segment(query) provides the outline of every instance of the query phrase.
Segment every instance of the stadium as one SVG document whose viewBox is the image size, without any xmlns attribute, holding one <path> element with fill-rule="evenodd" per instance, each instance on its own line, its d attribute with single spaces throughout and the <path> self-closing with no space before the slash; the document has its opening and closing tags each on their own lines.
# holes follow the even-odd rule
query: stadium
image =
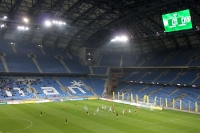
<svg viewBox="0 0 200 133">
<path fill-rule="evenodd" d="M 171 132 L 180 133 L 196 133 L 200 132 L 199 121 L 200 123 L 200 79 L 200 0 L 0 0 L 0 122 L 0 133 L 64 133 L 68 132 L 75 133 L 130 133 L 134 132 L 143 133 L 167 133 Z"/>
</svg>

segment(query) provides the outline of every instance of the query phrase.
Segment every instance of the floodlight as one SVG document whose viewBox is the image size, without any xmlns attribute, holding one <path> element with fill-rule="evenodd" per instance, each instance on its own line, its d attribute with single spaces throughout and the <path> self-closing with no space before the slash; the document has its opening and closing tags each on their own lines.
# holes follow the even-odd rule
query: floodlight
<svg viewBox="0 0 200 133">
<path fill-rule="evenodd" d="M 26 31 L 30 29 L 27 27 L 22 26 L 18 26 L 17 29 L 19 30 Z"/>
<path fill-rule="evenodd" d="M 27 18 L 23 18 L 23 21 L 26 23 L 30 22 L 29 21 L 29 19 Z"/>
<path fill-rule="evenodd" d="M 121 41 L 125 42 L 129 40 L 128 39 L 126 36 L 121 36 Z"/>
<path fill-rule="evenodd" d="M 113 42 L 127 42 L 128 40 L 129 39 L 125 36 L 116 36 L 115 38 L 110 41 Z"/>
<path fill-rule="evenodd" d="M 53 24 L 48 20 L 47 20 L 44 22 L 45 26 L 49 27 Z"/>
<path fill-rule="evenodd" d="M 5 27 L 4 23 L 3 25 L 2 23 L 0 27 L 2 28 Z"/>
<path fill-rule="evenodd" d="M 49 20 L 51 21 L 47 20 L 44 22 L 45 25 L 49 27 L 49 26 L 54 25 L 60 25 L 58 26 L 62 25 L 66 25 L 66 23 L 62 21 L 56 20 Z"/>
<path fill-rule="evenodd" d="M 4 16 L 3 18 L 4 20 L 7 19 L 7 16 Z"/>
</svg>

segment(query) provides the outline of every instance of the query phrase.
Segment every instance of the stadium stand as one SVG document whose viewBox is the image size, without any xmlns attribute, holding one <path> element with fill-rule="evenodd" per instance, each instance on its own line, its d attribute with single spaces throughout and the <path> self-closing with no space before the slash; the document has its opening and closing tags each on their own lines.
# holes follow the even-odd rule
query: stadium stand
<svg viewBox="0 0 200 133">
<path fill-rule="evenodd" d="M 146 72 L 144 77 L 140 78 L 140 81 L 143 82 L 149 82 L 149 83 L 154 81 L 154 79 L 158 78 L 163 71 L 164 70 L 150 70 Z"/>
<path fill-rule="evenodd" d="M 7 77 L 1 77 L 0 79 L 1 83 L 0 94 L 0 99 L 9 99 L 18 100 L 36 98 L 55 98 L 73 96 L 92 96 L 96 95 L 97 96 L 101 96 L 103 92 L 105 80 L 103 80 L 100 78 L 96 78 L 92 79 L 88 78 L 59 77 L 43 76 L 28 76 L 24 77 L 16 76 L 9 76 Z"/>
<path fill-rule="evenodd" d="M 94 75 L 95 74 L 101 74 L 99 75 L 103 74 L 101 75 L 106 75 L 106 74 L 108 67 L 92 67 Z"/>
<path fill-rule="evenodd" d="M 132 54 L 123 54 L 123 59 L 122 66 L 125 67 L 129 67 L 134 66 L 134 64 L 137 59 L 138 55 Z"/>
<path fill-rule="evenodd" d="M 77 78 L 73 78 L 59 77 L 59 79 L 58 79 L 63 86 L 67 88 L 71 95 L 78 96 L 82 95 L 83 96 L 92 96 L 93 94 L 91 91 L 93 90 L 89 90 L 89 89 L 84 83 L 83 85 L 82 79 Z"/>
<path fill-rule="evenodd" d="M 181 71 L 179 70 L 166 70 L 166 71 L 162 73 L 162 74 L 159 78 L 154 81 L 154 82 L 166 84 L 167 83 L 171 83 L 171 82 L 175 77 L 176 79 L 177 74 Z"/>
<path fill-rule="evenodd" d="M 178 50 L 172 50 L 161 52 L 142 54 L 144 55 L 128 54 L 110 54 L 112 55 L 103 54 L 99 66 L 92 66 L 91 68 L 94 75 L 106 75 L 110 66 L 119 67 L 120 65 L 125 68 L 136 67 L 133 71 L 123 73 L 121 77 L 117 79 L 119 82 L 118 86 L 115 92 L 125 93 L 125 97 L 129 97 L 130 93 L 137 94 L 141 100 L 144 95 L 148 95 L 151 101 L 153 101 L 155 97 L 164 99 L 165 98 L 169 99 L 169 105 L 171 105 L 174 98 L 175 100 L 175 107 L 180 108 L 179 100 L 183 100 L 183 108 L 188 108 L 189 101 L 199 101 L 200 99 L 198 88 L 188 87 L 188 85 L 199 86 L 199 71 L 196 69 L 188 69 L 186 65 L 193 66 L 198 66 L 198 58 L 199 49 L 180 49 Z M 82 64 L 78 56 L 74 55 L 70 52 L 62 49 L 50 47 L 41 47 L 18 42 L 11 45 L 9 41 L 1 40 L 1 54 L 0 71 L 3 72 L 39 73 L 47 73 L 77 74 L 91 74 L 89 67 Z M 58 76 L 58 81 L 54 77 L 36 76 L 28 76 L 25 78 L 29 79 L 30 84 L 26 84 L 23 78 L 19 77 L 8 77 L 9 81 L 7 84 L 14 84 L 10 90 L 1 89 L 1 99 L 22 99 L 29 98 L 53 98 L 60 97 L 81 96 L 85 97 L 90 96 L 102 96 L 105 86 L 106 77 L 99 78 L 93 77 L 61 77 Z M 41 89 L 43 87 L 49 87 L 53 87 L 57 91 L 49 91 L 47 96 L 44 92 L 45 88 Z M 191 109 L 194 109 L 195 104 L 191 103 Z M 17 78 L 23 81 L 15 81 Z M 148 68 L 137 68 L 139 67 L 150 67 Z M 178 65 L 184 68 L 177 68 Z M 166 66 L 165 69 L 161 67 Z M 120 82 L 122 81 L 127 82 L 127 83 Z M 188 91 L 189 88 L 192 92 Z M 186 85 L 184 88 L 182 85 Z M 158 68 L 153 68 L 155 66 Z M 174 85 L 179 85 L 179 87 Z M 168 69 L 167 66 L 170 66 Z M 158 104 L 160 104 L 157 100 Z"/>
<path fill-rule="evenodd" d="M 163 63 L 164 63 L 167 58 L 168 56 L 169 58 L 169 55 L 175 50 L 170 50 L 166 51 L 161 51 L 163 52 L 160 51 L 155 54 L 151 59 L 145 61 L 142 65 L 143 66 L 161 66 L 162 64 Z"/>
<path fill-rule="evenodd" d="M 189 63 L 190 59 L 197 50 L 198 49 L 180 49 L 182 50 L 178 50 L 176 54 L 174 55 L 173 56 L 170 60 L 170 57 L 167 62 L 164 64 L 162 65 L 165 66 L 185 66 Z"/>
<path fill-rule="evenodd" d="M 118 66 L 119 67 L 120 66 L 121 54 L 112 54 L 106 55 L 108 54 L 103 54 L 100 62 L 99 66 Z"/>
</svg>

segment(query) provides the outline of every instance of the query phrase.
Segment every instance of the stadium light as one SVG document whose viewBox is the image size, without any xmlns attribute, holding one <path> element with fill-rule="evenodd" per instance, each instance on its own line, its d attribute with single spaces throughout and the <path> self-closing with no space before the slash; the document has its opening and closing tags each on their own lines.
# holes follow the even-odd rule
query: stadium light
<svg viewBox="0 0 200 133">
<path fill-rule="evenodd" d="M 52 24 L 57 25 L 66 25 L 66 23 L 62 21 L 58 21 L 54 20 L 53 19 Z"/>
<path fill-rule="evenodd" d="M 127 42 L 128 40 L 129 39 L 125 36 L 116 36 L 115 38 L 110 41 L 113 42 Z"/>
<path fill-rule="evenodd" d="M 22 31 L 26 31 L 30 29 L 29 28 L 24 26 L 18 26 L 17 29 Z"/>
<path fill-rule="evenodd" d="M 4 16 L 3 18 L 4 20 L 7 19 L 7 16 Z"/>
<path fill-rule="evenodd" d="M 52 25 L 51 21 L 47 20 L 44 22 L 45 26 L 50 27 Z"/>
<path fill-rule="evenodd" d="M 30 22 L 29 21 L 29 19 L 27 18 L 23 18 L 23 21 L 26 23 Z"/>
<path fill-rule="evenodd" d="M 66 25 L 66 22 L 65 22 L 58 20 L 46 20 L 45 22 L 44 20 L 44 25 L 48 27 L 53 26 L 51 25 L 59 26 Z"/>
<path fill-rule="evenodd" d="M 3 24 L 2 23 L 0 27 L 3 28 L 6 26 Z"/>
</svg>

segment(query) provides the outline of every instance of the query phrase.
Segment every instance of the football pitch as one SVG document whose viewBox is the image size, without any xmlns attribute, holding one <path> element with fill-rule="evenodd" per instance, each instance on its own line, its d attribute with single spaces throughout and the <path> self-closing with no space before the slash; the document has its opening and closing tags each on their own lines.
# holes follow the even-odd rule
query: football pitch
<svg viewBox="0 0 200 133">
<path fill-rule="evenodd" d="M 59 102 L 31 104 L 9 105 L 0 105 L 0 133 L 196 133 L 200 132 L 200 115 L 174 111 L 168 110 L 159 111 L 157 110 L 152 111 L 146 108 L 140 108 L 136 114 L 135 111 L 135 106 L 133 106 L 122 104 L 114 103 L 115 109 L 117 111 L 110 113 L 108 108 L 113 105 L 113 102 L 104 101 L 100 100 L 86 100 L 84 101 L 73 101 Z M 122 111 L 127 109 L 131 109 L 131 114 L 126 113 L 122 116 Z M 89 116 L 84 109 L 84 105 L 88 107 Z M 107 109 L 105 110 L 102 109 L 102 105 L 106 105 Z M 99 112 L 93 115 L 97 108 L 99 108 Z M 120 115 L 116 119 L 116 112 Z M 68 119 L 68 124 L 65 123 L 67 117 Z M 39 115 L 42 110 L 42 117 Z M 65 109 L 62 108 L 65 106 Z"/>
</svg>

